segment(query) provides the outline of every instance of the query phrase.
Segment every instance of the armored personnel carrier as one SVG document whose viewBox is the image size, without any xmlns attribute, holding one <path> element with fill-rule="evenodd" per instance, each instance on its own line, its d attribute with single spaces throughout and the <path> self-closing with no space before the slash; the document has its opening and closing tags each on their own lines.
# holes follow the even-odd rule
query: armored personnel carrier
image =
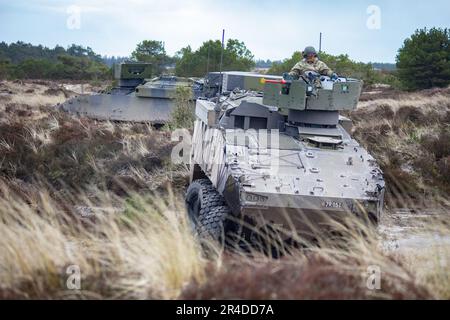
<svg viewBox="0 0 450 320">
<path fill-rule="evenodd" d="M 309 74 L 298 80 L 287 81 L 280 77 L 229 72 L 222 75 L 223 93 L 214 101 L 199 98 L 196 103 L 196 119 L 190 158 L 191 182 L 186 194 L 186 203 L 189 216 L 198 235 L 222 241 L 230 231 L 236 231 L 236 227 L 244 222 L 251 226 L 250 230 L 279 230 L 283 241 L 292 241 L 292 231 L 301 235 L 312 234 L 314 227 L 328 225 L 330 219 L 339 219 L 347 215 L 355 215 L 367 221 L 377 222 L 382 213 L 385 184 L 381 170 L 372 156 L 356 141 L 350 136 L 351 121 L 340 115 L 339 111 L 356 109 L 362 87 L 362 81 L 343 78 L 333 81 L 327 77 Z M 321 86 L 317 86 L 317 77 L 320 77 Z"/>
<path fill-rule="evenodd" d="M 72 98 L 61 105 L 62 110 L 88 117 L 100 120 L 105 120 L 139 122 L 147 122 L 155 124 L 163 124 L 170 121 L 172 111 L 175 106 L 174 100 L 176 87 L 187 87 L 192 89 L 192 99 L 197 98 L 201 93 L 203 89 L 203 81 L 199 80 L 169 76 L 163 76 L 152 78 L 152 71 L 151 64 L 145 63 L 124 63 L 116 65 L 115 71 L 115 77 L 119 85 L 106 93 L 102 93 L 91 95 L 83 95 Z"/>
</svg>

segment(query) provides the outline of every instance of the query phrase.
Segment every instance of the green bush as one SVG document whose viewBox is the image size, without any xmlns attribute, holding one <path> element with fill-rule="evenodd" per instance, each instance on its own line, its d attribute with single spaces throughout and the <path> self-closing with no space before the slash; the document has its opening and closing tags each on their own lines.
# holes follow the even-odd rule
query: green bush
<svg viewBox="0 0 450 320">
<path fill-rule="evenodd" d="M 0 59 L 0 80 L 6 79 L 10 76 L 11 72 L 11 66 L 12 68 L 10 61 L 6 59 Z"/>
<path fill-rule="evenodd" d="M 192 129 L 195 119 L 194 111 L 195 105 L 192 94 L 192 89 L 188 87 L 177 87 L 174 97 L 175 103 L 175 107 L 172 113 L 172 121 L 168 124 L 168 128 L 172 130 L 174 129 L 181 128 Z"/>
<path fill-rule="evenodd" d="M 17 78 L 40 79 L 52 78 L 54 74 L 55 70 L 55 64 L 48 60 L 42 59 L 28 59 L 13 67 L 12 77 Z"/>
<path fill-rule="evenodd" d="M 404 88 L 410 90 L 426 89 L 434 87 L 447 87 L 450 83 L 450 30 L 433 28 L 429 30 L 425 28 L 417 31 L 409 38 L 405 40 L 403 47 L 399 51 L 397 57 L 398 76 Z"/>
<path fill-rule="evenodd" d="M 57 62 L 44 59 L 28 59 L 16 65 L 9 65 L 9 67 L 4 69 L 8 78 L 27 79 L 63 79 L 86 80 L 91 80 L 106 79 L 110 78 L 111 73 L 109 68 L 102 63 L 96 62 L 84 57 L 76 57 L 65 55 L 59 57 Z M 0 74 L 2 74 L 2 66 L 0 63 Z"/>
</svg>

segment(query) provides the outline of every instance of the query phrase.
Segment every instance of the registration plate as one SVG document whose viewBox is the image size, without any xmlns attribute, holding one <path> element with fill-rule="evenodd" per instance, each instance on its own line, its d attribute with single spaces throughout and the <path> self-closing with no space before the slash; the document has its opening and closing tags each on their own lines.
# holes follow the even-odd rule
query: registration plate
<svg viewBox="0 0 450 320">
<path fill-rule="evenodd" d="M 339 209 L 343 208 L 343 204 L 341 202 L 333 201 L 325 201 L 322 203 L 322 207 L 327 208 Z"/>
</svg>

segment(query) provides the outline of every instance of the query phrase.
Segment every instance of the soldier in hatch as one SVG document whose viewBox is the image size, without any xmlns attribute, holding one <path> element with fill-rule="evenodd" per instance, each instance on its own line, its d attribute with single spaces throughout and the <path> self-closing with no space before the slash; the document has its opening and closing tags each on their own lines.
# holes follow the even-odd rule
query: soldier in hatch
<svg viewBox="0 0 450 320">
<path fill-rule="evenodd" d="M 299 79 L 305 72 L 312 71 L 317 73 L 321 75 L 329 76 L 333 80 L 337 80 L 338 78 L 337 74 L 332 71 L 325 63 L 319 60 L 317 53 L 314 47 L 306 47 L 304 51 L 303 50 L 303 55 L 304 59 L 299 62 L 294 66 L 290 72 L 284 75 L 284 78 Z M 316 81 L 316 85 L 320 86 L 320 81 Z"/>
</svg>

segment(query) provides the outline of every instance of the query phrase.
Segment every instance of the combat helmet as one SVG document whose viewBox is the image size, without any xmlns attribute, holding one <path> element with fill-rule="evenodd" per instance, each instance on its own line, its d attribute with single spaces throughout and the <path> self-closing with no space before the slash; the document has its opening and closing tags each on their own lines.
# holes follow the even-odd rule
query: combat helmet
<svg viewBox="0 0 450 320">
<path fill-rule="evenodd" d="M 315 48 L 311 46 L 307 46 L 303 52 L 303 57 L 305 57 L 305 58 L 310 55 L 313 54 L 313 55 L 317 55 L 317 52 Z"/>
</svg>

